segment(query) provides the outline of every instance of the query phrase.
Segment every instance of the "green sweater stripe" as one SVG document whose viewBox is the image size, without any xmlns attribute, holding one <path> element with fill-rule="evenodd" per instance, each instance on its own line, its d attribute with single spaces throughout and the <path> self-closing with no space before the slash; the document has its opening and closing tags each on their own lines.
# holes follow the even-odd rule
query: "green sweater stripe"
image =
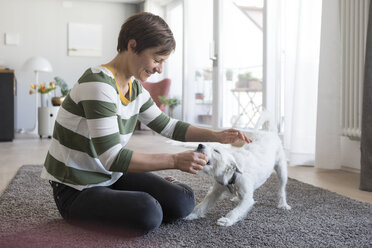
<svg viewBox="0 0 372 248">
<path fill-rule="evenodd" d="M 185 139 L 185 135 L 187 130 L 190 125 L 191 124 L 182 121 L 178 121 L 176 125 L 175 129 L 172 136 L 172 139 L 184 142 L 186 141 Z"/>
<path fill-rule="evenodd" d="M 85 115 L 82 107 L 81 104 L 76 104 L 71 98 L 69 93 L 65 98 L 62 104 L 62 108 L 74 115 L 81 116 L 85 118 Z"/>
<path fill-rule="evenodd" d="M 98 156 L 102 154 L 109 149 L 114 146 L 118 144 L 120 144 L 120 137 L 119 133 L 114 133 L 112 134 L 100 137 L 92 138 L 92 141 L 94 145 L 94 147 L 98 155 Z"/>
<path fill-rule="evenodd" d="M 116 104 L 107 102 L 92 100 L 86 100 L 81 102 L 82 105 L 87 119 L 96 119 L 108 117 L 116 116 L 117 109 L 116 108 Z"/>
<path fill-rule="evenodd" d="M 161 132 L 166 126 L 169 122 L 170 121 L 170 117 L 169 117 L 162 112 L 162 113 L 147 125 L 148 127 L 152 129 L 158 133 L 162 133 Z"/>
<path fill-rule="evenodd" d="M 142 88 L 140 84 L 137 80 L 133 80 L 132 87 L 131 101 L 135 101 L 138 96 L 138 95 L 142 93 Z"/>
<path fill-rule="evenodd" d="M 47 171 L 51 174 L 57 179 L 61 181 L 69 184 L 80 185 L 85 185 L 96 184 L 104 182 L 111 179 L 111 175 L 101 173 L 97 172 L 85 171 L 70 167 L 67 166 L 63 163 L 57 160 L 48 152 L 44 165 Z"/>
<path fill-rule="evenodd" d="M 144 103 L 140 109 L 139 113 L 140 112 L 141 113 L 145 111 L 149 108 L 154 104 L 154 102 L 151 97 L 150 97 L 147 102 Z"/>
<path fill-rule="evenodd" d="M 118 116 L 119 130 L 120 134 L 123 135 L 131 133 L 133 133 L 134 130 L 137 122 L 138 117 L 138 113 L 127 120 L 123 119 L 122 120 L 120 116 Z"/>
<path fill-rule="evenodd" d="M 110 171 L 117 172 L 125 172 L 128 170 L 129 166 L 133 153 L 133 151 L 126 149 L 122 148 L 117 156 L 113 162 L 111 168 L 110 166 Z"/>
<path fill-rule="evenodd" d="M 91 140 L 81 135 L 63 127 L 57 122 L 55 122 L 55 125 L 53 133 L 53 138 L 59 141 L 59 143 L 68 148 L 88 154 L 91 157 L 96 158 L 98 157 L 93 146 L 93 144 Z"/>
</svg>

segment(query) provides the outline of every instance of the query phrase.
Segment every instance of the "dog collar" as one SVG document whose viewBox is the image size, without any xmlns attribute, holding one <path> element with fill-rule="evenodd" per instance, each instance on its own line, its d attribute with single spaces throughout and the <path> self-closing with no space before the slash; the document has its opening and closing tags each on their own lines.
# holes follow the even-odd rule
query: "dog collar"
<svg viewBox="0 0 372 248">
<path fill-rule="evenodd" d="M 237 173 L 235 170 L 234 172 L 230 180 L 229 180 L 227 185 L 226 185 L 230 192 L 230 193 L 234 194 L 234 192 L 237 196 L 237 191 L 235 189 L 235 183 L 237 175 Z"/>
<path fill-rule="evenodd" d="M 235 170 L 232 176 L 228 182 L 229 185 L 235 184 L 236 179 L 237 175 L 237 173 Z"/>
</svg>

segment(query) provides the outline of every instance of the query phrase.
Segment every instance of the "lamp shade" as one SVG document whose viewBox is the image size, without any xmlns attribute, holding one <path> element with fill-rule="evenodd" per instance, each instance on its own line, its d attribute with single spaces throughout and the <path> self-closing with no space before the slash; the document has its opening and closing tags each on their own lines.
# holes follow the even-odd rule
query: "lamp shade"
<svg viewBox="0 0 372 248">
<path fill-rule="evenodd" d="M 53 70 L 51 65 L 49 61 L 43 57 L 37 56 L 35 56 L 30 58 L 24 63 L 23 68 L 23 70 L 27 71 L 42 72 L 50 72 Z"/>
</svg>

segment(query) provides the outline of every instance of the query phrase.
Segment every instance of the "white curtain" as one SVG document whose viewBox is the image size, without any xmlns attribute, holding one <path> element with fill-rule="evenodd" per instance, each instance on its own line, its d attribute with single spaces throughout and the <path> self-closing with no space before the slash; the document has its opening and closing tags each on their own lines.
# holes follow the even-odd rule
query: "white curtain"
<svg viewBox="0 0 372 248">
<path fill-rule="evenodd" d="M 282 97 L 283 95 L 284 115 L 284 146 L 287 152 L 287 156 L 291 165 L 314 165 L 315 149 L 317 98 L 319 61 L 321 18 L 322 0 L 281 0 L 281 47 L 282 66 L 281 73 L 281 84 L 283 88 Z"/>
</svg>

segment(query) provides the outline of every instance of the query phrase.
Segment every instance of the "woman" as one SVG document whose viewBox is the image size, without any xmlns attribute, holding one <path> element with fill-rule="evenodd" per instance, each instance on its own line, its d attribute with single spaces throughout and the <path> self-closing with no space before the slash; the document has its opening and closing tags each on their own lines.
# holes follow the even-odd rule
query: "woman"
<svg viewBox="0 0 372 248">
<path fill-rule="evenodd" d="M 163 222 L 169 222 L 186 216 L 193 210 L 195 202 L 192 190 L 186 185 L 159 177 L 148 171 L 175 169 L 195 174 L 206 164 L 206 157 L 202 154 L 191 151 L 174 154 L 147 154 L 131 151 L 125 147 L 134 129 L 137 119 L 164 136 L 181 141 L 211 141 L 225 143 L 231 143 L 242 140 L 250 142 L 240 131 L 232 130 L 216 132 L 192 126 L 184 122 L 171 119 L 158 109 L 148 93 L 138 81 L 146 81 L 151 74 L 161 73 L 163 64 L 175 47 L 173 35 L 167 24 L 159 17 L 149 13 L 139 13 L 129 18 L 122 26 L 119 36 L 116 57 L 107 64 L 90 68 L 81 77 L 71 90 L 61 106 L 56 121 L 52 142 L 45 161 L 42 177 L 48 179 L 53 188 L 53 195 L 59 211 L 64 219 L 75 222 L 95 225 L 100 224 L 108 224 L 138 233 L 143 234 L 158 227 Z"/>
</svg>

